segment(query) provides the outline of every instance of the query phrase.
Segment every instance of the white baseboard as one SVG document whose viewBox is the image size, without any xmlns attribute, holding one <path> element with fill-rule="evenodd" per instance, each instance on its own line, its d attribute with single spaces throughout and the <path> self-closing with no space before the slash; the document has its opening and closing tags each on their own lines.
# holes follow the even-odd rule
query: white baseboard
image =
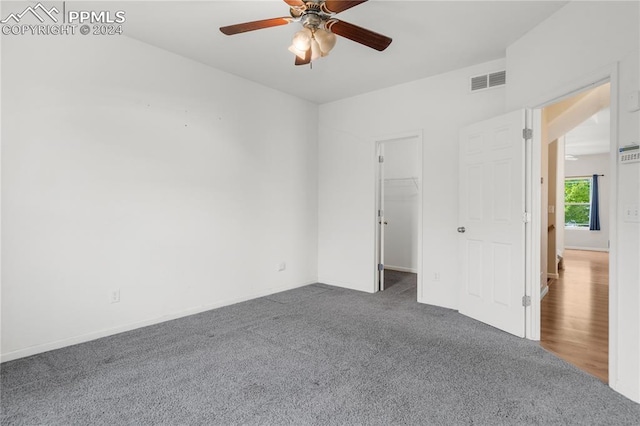
<svg viewBox="0 0 640 426">
<path fill-rule="evenodd" d="M 624 380 L 617 379 L 608 385 L 615 391 L 621 394 L 627 398 L 637 403 L 640 403 L 640 392 L 637 386 L 633 382 L 632 378 L 628 378 Z"/>
<path fill-rule="evenodd" d="M 414 268 L 409 268 L 398 266 L 385 265 L 384 268 L 386 270 L 390 270 L 402 272 L 416 273 L 417 275 L 418 271 L 418 270 Z"/>
<path fill-rule="evenodd" d="M 369 293 L 374 293 L 378 290 L 374 290 L 374 286 L 372 281 L 370 285 L 365 287 L 360 285 L 358 285 L 348 282 L 330 278 L 331 277 L 319 277 L 318 282 L 324 284 L 356 291 L 359 291 Z"/>
<path fill-rule="evenodd" d="M 609 252 L 609 248 L 602 248 L 586 247 L 566 246 L 565 245 L 565 250 L 574 250 L 589 251 L 608 252 Z"/>
<path fill-rule="evenodd" d="M 549 288 L 550 287 L 546 286 L 541 290 L 540 300 L 542 300 L 547 294 L 549 290 Z"/>
<path fill-rule="evenodd" d="M 37 345 L 6 353 L 0 355 L 0 362 L 4 362 L 26 357 L 53 350 L 82 343 L 148 326 L 157 324 L 184 317 L 250 300 L 293 289 L 316 283 L 319 281 L 315 280 L 313 281 L 304 283 L 297 285 L 292 285 L 272 288 L 243 297 L 221 301 L 216 303 L 195 307 L 161 316 L 116 327 L 43 344 Z"/>
</svg>

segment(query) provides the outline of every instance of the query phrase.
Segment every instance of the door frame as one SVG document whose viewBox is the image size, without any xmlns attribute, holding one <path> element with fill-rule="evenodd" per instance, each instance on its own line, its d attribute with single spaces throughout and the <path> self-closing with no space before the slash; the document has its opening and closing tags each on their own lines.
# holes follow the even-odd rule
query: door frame
<svg viewBox="0 0 640 426">
<path fill-rule="evenodd" d="M 373 148 L 374 172 L 374 189 L 375 193 L 374 197 L 373 214 L 374 237 L 373 254 L 373 266 L 375 270 L 374 276 L 373 289 L 374 293 L 379 291 L 379 282 L 380 274 L 377 266 L 379 262 L 378 251 L 381 237 L 378 224 L 378 207 L 381 203 L 380 194 L 380 169 L 378 159 L 378 153 L 381 145 L 385 143 L 399 142 L 405 140 L 414 139 L 418 140 L 418 147 L 419 167 L 420 189 L 418 192 L 418 255 L 417 274 L 417 301 L 421 301 L 423 292 L 423 239 L 424 241 L 423 228 L 424 164 L 423 155 L 423 129 L 410 131 L 387 135 L 374 138 Z"/>
<path fill-rule="evenodd" d="M 533 128 L 533 139 L 528 141 L 526 162 L 528 181 L 526 191 L 527 209 L 531 214 L 531 226 L 527 227 L 526 284 L 526 294 L 531 297 L 532 304 L 526 308 L 525 337 L 531 340 L 540 340 L 540 267 L 541 242 L 539 237 L 541 220 L 541 186 L 532 184 L 541 180 L 541 134 L 542 126 L 541 117 L 543 108 L 584 91 L 610 82 L 610 137 L 609 170 L 609 206 L 610 229 L 609 236 L 610 245 L 609 254 L 609 386 L 617 389 L 618 329 L 618 286 L 616 269 L 617 261 L 617 191 L 618 169 L 618 70 L 619 66 L 617 62 L 610 66 L 588 75 L 580 80 L 566 84 L 543 96 L 529 107 L 530 111 L 527 115 L 527 127 Z"/>
</svg>

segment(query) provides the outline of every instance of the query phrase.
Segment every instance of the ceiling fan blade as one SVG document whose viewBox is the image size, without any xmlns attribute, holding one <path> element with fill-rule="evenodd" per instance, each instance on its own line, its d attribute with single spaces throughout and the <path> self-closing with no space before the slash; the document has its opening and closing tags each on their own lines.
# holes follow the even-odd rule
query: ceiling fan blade
<svg viewBox="0 0 640 426">
<path fill-rule="evenodd" d="M 304 58 L 300 58 L 300 57 L 296 55 L 295 60 L 295 65 L 305 65 L 310 63 L 311 61 L 311 48 L 310 48 L 305 52 L 305 56 Z"/>
<path fill-rule="evenodd" d="M 392 41 L 392 39 L 386 36 L 358 26 L 342 21 L 335 19 L 330 19 L 325 24 L 326 29 L 336 34 L 379 51 L 383 51 L 389 46 Z"/>
<path fill-rule="evenodd" d="M 231 35 L 267 28 L 285 25 L 295 20 L 290 17 L 281 17 L 279 18 L 274 18 L 256 21 L 249 22 L 238 24 L 222 27 L 220 27 L 220 31 L 227 35 Z"/>
<path fill-rule="evenodd" d="M 367 1 L 367 0 L 352 1 L 332 0 L 326 0 L 321 6 L 324 11 L 331 14 L 335 14 L 351 8 Z"/>
<path fill-rule="evenodd" d="M 284 0 L 284 2 L 288 4 L 290 7 L 301 8 L 305 8 L 306 6 L 305 2 L 301 0 Z"/>
</svg>

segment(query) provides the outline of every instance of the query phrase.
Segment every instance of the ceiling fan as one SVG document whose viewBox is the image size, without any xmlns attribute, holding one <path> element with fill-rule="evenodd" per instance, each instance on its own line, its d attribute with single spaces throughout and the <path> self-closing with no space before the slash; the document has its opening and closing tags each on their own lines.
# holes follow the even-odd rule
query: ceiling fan
<svg viewBox="0 0 640 426">
<path fill-rule="evenodd" d="M 295 65 L 305 65 L 321 57 L 327 56 L 336 44 L 336 34 L 379 51 L 385 50 L 393 42 L 391 38 L 364 28 L 336 19 L 334 15 L 358 5 L 368 0 L 351 1 L 341 0 L 313 0 L 309 1 L 297 0 L 284 0 L 290 7 L 290 16 L 255 21 L 221 27 L 220 31 L 227 35 L 232 35 L 272 27 L 286 25 L 293 22 L 300 22 L 304 28 L 295 34 L 289 50 L 296 55 Z"/>
</svg>

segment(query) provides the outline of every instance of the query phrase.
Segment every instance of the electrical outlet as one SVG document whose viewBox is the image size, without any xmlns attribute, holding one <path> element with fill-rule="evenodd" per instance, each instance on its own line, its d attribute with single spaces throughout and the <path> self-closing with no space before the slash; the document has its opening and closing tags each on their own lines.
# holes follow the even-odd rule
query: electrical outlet
<svg viewBox="0 0 640 426">
<path fill-rule="evenodd" d="M 281 262 L 278 266 L 278 272 L 282 272 L 282 271 L 286 270 L 286 262 Z"/>
<path fill-rule="evenodd" d="M 640 222 L 640 209 L 638 205 L 627 205 L 624 209 L 624 221 L 627 222 Z"/>
<path fill-rule="evenodd" d="M 114 289 L 110 291 L 110 303 L 119 303 L 120 301 L 120 289 Z"/>
<path fill-rule="evenodd" d="M 433 277 L 433 281 L 440 281 L 440 274 L 439 272 L 435 272 Z"/>
</svg>

